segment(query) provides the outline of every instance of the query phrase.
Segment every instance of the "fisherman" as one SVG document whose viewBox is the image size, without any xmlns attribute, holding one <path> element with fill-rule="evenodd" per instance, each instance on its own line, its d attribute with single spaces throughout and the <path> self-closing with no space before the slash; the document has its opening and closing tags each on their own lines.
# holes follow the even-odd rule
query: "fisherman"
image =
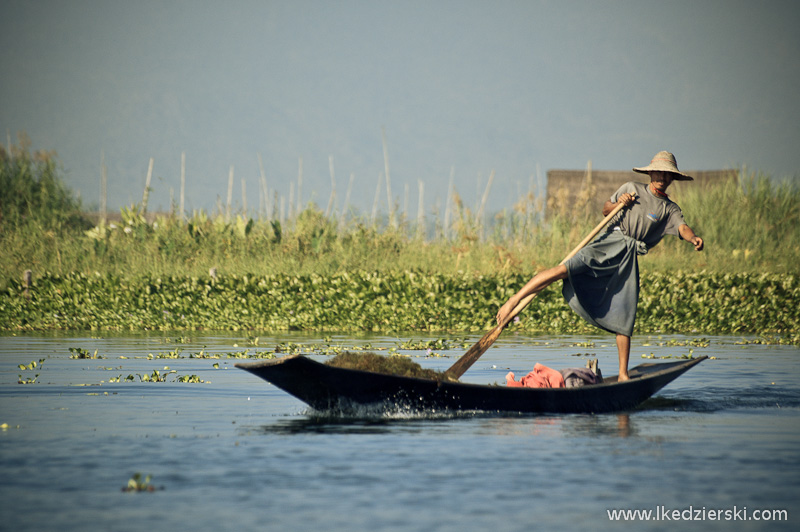
<svg viewBox="0 0 800 532">
<path fill-rule="evenodd" d="M 679 171 L 674 154 L 662 150 L 655 155 L 648 166 L 632 169 L 636 172 L 650 175 L 650 184 L 629 182 L 621 186 L 603 206 L 603 215 L 607 216 L 619 204 L 626 206 L 607 224 L 607 231 L 582 249 L 565 263 L 538 273 L 500 308 L 496 316 L 497 322 L 501 323 L 525 297 L 538 292 L 557 280 L 564 280 L 562 293 L 571 308 L 589 323 L 616 335 L 619 360 L 619 381 L 628 380 L 628 363 L 630 351 L 630 338 L 633 331 L 639 291 L 638 255 L 644 255 L 667 234 L 675 235 L 692 244 L 697 251 L 702 251 L 704 243 L 685 222 L 679 206 L 668 198 L 666 190 L 674 180 L 692 181 L 692 177 Z"/>
</svg>

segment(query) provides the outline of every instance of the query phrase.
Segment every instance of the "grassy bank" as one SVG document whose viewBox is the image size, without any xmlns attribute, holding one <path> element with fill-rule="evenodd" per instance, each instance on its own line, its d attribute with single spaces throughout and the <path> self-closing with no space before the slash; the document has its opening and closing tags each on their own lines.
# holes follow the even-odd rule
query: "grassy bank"
<svg viewBox="0 0 800 532">
<path fill-rule="evenodd" d="M 414 271 L 456 275 L 463 273 L 490 275 L 501 273 L 532 273 L 557 263 L 599 221 L 600 215 L 580 217 L 558 212 L 542 222 L 532 203 L 522 203 L 482 225 L 468 209 L 455 207 L 446 232 L 434 212 L 423 236 L 415 225 L 406 221 L 394 227 L 357 217 L 326 216 L 312 204 L 293 218 L 282 221 L 195 213 L 186 220 L 166 215 L 149 224 L 137 206 L 123 209 L 122 221 L 91 227 L 73 211 L 50 216 L 45 213 L 11 215 L 4 205 L 0 230 L 2 285 L 30 268 L 36 277 L 49 273 L 64 275 L 71 273 L 129 275 L 131 271 L 150 276 L 202 275 L 215 268 L 221 273 L 241 275 L 294 274 L 330 275 L 353 270 L 384 272 Z M 678 198 L 688 223 L 706 240 L 706 250 L 699 254 L 678 238 L 668 237 L 640 261 L 643 272 L 670 271 L 756 272 L 793 273 L 800 262 L 800 193 L 795 187 L 774 184 L 767 176 L 742 176 L 740 183 L 701 189 L 684 188 Z"/>
<path fill-rule="evenodd" d="M 0 209 L 0 328 L 7 330 L 40 329 L 162 329 L 477 330 L 487 328 L 497 307 L 539 269 L 556 264 L 601 218 L 580 208 L 549 214 L 545 223 L 541 204 L 531 195 L 486 221 L 470 212 L 455 195 L 446 215 L 434 211 L 422 226 L 401 217 L 396 225 L 353 214 L 324 214 L 313 204 L 292 217 L 280 220 L 194 211 L 188 218 L 170 214 L 152 220 L 137 204 L 121 210 L 120 221 L 93 226 L 81 213 L 81 205 L 63 185 L 60 167 L 52 153 L 29 153 L 25 146 L 0 151 L 3 194 Z M 670 236 L 641 260 L 642 290 L 638 322 L 641 331 L 773 332 L 798 331 L 796 266 L 800 261 L 800 189 L 789 184 L 776 184 L 767 176 L 740 172 L 739 182 L 705 187 L 676 187 L 674 193 L 689 223 L 706 241 L 706 250 L 698 254 L 686 243 Z M 574 332 L 589 330 L 567 308 L 554 289 L 536 301 L 517 326 L 533 331 Z M 35 283 L 29 300 L 22 296 L 22 273 L 31 269 Z"/>
</svg>

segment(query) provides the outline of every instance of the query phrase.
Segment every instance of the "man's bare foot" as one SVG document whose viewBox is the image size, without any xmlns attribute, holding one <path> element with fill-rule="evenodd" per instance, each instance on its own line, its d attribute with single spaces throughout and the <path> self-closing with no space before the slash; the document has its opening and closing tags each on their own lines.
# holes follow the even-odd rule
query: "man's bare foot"
<svg viewBox="0 0 800 532">
<path fill-rule="evenodd" d="M 630 378 L 627 373 L 624 374 L 620 373 L 620 374 L 618 377 L 618 382 L 622 382 L 630 380 Z"/>
</svg>

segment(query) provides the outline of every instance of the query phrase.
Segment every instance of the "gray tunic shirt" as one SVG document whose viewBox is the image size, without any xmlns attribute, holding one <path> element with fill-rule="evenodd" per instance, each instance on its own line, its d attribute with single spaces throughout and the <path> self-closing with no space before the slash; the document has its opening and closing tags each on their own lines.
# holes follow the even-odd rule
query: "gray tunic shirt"
<svg viewBox="0 0 800 532">
<path fill-rule="evenodd" d="M 615 204 L 623 193 L 628 193 L 637 195 L 635 203 L 619 212 L 608 224 L 609 228 L 619 227 L 623 234 L 645 243 L 649 249 L 653 247 L 667 234 L 679 236 L 678 228 L 685 223 L 682 213 L 678 205 L 670 200 L 656 195 L 651 192 L 649 185 L 635 182 L 628 182 L 620 187 L 609 199 Z"/>
<path fill-rule="evenodd" d="M 618 189 L 610 199 L 613 203 L 625 192 L 636 194 L 635 203 L 621 211 L 608 225 L 609 229 L 581 250 L 566 263 L 568 278 L 564 280 L 562 293 L 571 308 L 589 323 L 613 333 L 631 336 L 634 326 L 639 290 L 639 275 L 637 255 L 646 253 L 667 234 L 679 235 L 678 227 L 685 223 L 679 207 L 671 200 L 657 196 L 651 192 L 648 185 L 630 181 Z"/>
</svg>

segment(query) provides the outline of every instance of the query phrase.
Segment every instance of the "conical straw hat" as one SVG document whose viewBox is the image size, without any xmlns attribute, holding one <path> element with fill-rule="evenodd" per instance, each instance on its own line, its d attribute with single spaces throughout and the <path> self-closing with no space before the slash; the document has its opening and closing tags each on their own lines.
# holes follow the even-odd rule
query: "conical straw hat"
<svg viewBox="0 0 800 532">
<path fill-rule="evenodd" d="M 667 151 L 661 151 L 655 155 L 648 166 L 637 168 L 633 168 L 634 171 L 641 173 L 648 173 L 652 171 L 659 171 L 668 172 L 674 174 L 673 179 L 678 180 L 692 180 L 694 178 L 678 170 L 676 159 L 674 155 Z"/>
</svg>

